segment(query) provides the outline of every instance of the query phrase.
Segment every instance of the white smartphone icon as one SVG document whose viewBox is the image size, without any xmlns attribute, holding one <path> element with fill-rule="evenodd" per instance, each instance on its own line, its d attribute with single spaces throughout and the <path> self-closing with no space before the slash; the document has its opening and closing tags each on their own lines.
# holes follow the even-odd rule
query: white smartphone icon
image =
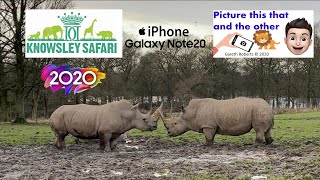
<svg viewBox="0 0 320 180">
<path fill-rule="evenodd" d="M 250 52 L 252 47 L 254 43 L 254 42 L 243 37 L 239 35 L 235 35 L 235 37 L 233 39 L 231 44 L 239 48 L 248 52 Z"/>
</svg>

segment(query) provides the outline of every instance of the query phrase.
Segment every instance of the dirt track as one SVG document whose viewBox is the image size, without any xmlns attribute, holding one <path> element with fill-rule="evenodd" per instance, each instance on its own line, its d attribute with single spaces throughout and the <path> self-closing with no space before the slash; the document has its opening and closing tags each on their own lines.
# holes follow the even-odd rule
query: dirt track
<svg viewBox="0 0 320 180">
<path fill-rule="evenodd" d="M 230 178 L 243 174 L 271 176 L 296 176 L 297 172 L 304 174 L 309 173 L 316 179 L 320 179 L 320 171 L 319 164 L 309 163 L 311 159 L 317 158 L 319 161 L 319 155 L 314 155 L 310 152 L 318 145 L 309 143 L 304 152 L 291 151 L 284 147 L 275 145 L 263 146 L 247 145 L 241 146 L 233 144 L 216 144 L 212 147 L 207 147 L 200 144 L 163 142 L 154 138 L 130 138 L 131 142 L 118 145 L 117 152 L 100 152 L 98 149 L 98 143 L 88 144 L 68 145 L 66 151 L 62 152 L 56 150 L 54 146 L 50 145 L 36 146 L 22 146 L 16 147 L 0 146 L 0 179 L 91 179 L 156 179 L 176 179 L 180 177 L 187 177 L 208 172 L 212 177 L 216 174 L 222 174 L 226 175 Z"/>
</svg>

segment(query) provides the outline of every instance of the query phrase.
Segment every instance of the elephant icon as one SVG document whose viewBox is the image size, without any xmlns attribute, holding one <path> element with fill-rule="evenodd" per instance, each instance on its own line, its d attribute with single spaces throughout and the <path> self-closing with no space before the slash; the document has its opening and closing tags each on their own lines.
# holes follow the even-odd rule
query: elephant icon
<svg viewBox="0 0 320 180">
<path fill-rule="evenodd" d="M 51 36 L 55 37 L 53 38 L 56 39 L 58 38 L 57 34 L 59 31 L 60 35 L 60 38 L 62 38 L 63 32 L 62 28 L 60 27 L 62 26 L 57 25 L 56 26 L 48 27 L 47 27 L 43 30 L 43 34 L 42 38 L 45 39 L 47 38 L 48 40 L 50 37 Z"/>
</svg>

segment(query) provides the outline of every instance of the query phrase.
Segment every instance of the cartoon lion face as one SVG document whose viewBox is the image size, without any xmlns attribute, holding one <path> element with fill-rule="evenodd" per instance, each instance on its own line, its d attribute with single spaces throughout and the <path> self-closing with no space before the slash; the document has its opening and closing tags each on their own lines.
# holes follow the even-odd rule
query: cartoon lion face
<svg viewBox="0 0 320 180">
<path fill-rule="evenodd" d="M 272 39 L 271 34 L 270 35 L 269 31 L 263 30 L 259 30 L 255 32 L 253 36 L 253 39 L 255 42 L 256 43 L 260 46 L 260 45 L 264 45 L 269 44 L 269 43 Z"/>
</svg>

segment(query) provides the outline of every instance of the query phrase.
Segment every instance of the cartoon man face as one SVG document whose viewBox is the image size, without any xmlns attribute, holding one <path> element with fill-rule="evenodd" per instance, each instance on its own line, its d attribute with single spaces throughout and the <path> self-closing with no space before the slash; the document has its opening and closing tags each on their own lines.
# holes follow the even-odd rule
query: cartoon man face
<svg viewBox="0 0 320 180">
<path fill-rule="evenodd" d="M 302 19 L 298 18 L 298 19 L 292 21 L 286 25 L 286 36 L 284 39 L 288 49 L 294 54 L 296 55 L 300 55 L 307 51 L 312 42 L 311 38 L 312 32 L 312 28 L 310 24 L 303 18 Z"/>
</svg>

